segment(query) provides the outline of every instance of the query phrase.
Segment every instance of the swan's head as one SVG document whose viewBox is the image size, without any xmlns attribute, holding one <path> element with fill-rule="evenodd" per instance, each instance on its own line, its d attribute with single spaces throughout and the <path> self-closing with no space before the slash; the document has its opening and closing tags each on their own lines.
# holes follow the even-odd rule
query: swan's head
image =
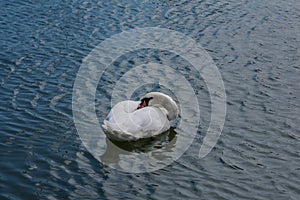
<svg viewBox="0 0 300 200">
<path fill-rule="evenodd" d="M 174 100 L 169 96 L 165 94 L 158 92 L 149 92 L 151 93 L 147 93 L 141 100 L 141 102 L 139 105 L 137 109 L 139 109 L 148 106 L 152 106 L 160 108 L 166 115 L 169 121 L 170 120 L 175 120 L 178 115 L 178 108 Z"/>
</svg>

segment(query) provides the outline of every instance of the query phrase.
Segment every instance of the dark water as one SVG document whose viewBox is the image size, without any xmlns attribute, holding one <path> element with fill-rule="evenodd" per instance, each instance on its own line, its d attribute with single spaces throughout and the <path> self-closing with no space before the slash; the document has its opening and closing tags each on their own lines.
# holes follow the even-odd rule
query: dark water
<svg viewBox="0 0 300 200">
<path fill-rule="evenodd" d="M 0 15 L 0 67 L 0 122 L 1 126 L 0 173 L 0 199 L 184 199 L 300 199 L 300 107 L 299 103 L 300 93 L 300 52 L 300 4 L 298 0 L 278 1 L 133 1 L 54 1 L 50 2 L 34 1 L 11 1 L 0 1 L 1 10 Z M 198 160 L 198 152 L 210 119 L 210 104 L 205 86 L 198 91 L 201 96 L 201 115 L 199 131 L 191 147 L 181 158 L 166 168 L 151 173 L 133 174 L 122 172 L 106 167 L 96 160 L 83 146 L 75 128 L 72 116 L 72 89 L 76 74 L 84 57 L 103 40 L 117 33 L 134 28 L 151 26 L 171 29 L 188 35 L 195 39 L 209 52 L 219 69 L 224 81 L 227 97 L 227 114 L 225 126 L 217 144 L 207 157 Z M 111 95 L 104 86 L 98 89 L 99 94 Z M 97 114 L 103 116 L 110 110 L 106 107 L 99 110 Z"/>
</svg>

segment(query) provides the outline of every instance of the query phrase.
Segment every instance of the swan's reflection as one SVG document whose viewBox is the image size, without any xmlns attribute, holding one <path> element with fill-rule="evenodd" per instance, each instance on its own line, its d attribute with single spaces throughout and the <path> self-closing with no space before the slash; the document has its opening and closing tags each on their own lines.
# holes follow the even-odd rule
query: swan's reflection
<svg viewBox="0 0 300 200">
<path fill-rule="evenodd" d="M 130 167 L 132 171 L 139 172 L 149 168 L 150 172 L 152 168 L 156 168 L 167 163 L 171 163 L 173 161 L 172 156 L 168 153 L 173 153 L 173 149 L 176 145 L 177 138 L 175 128 L 170 128 L 169 130 L 154 138 L 143 139 L 133 142 L 123 142 L 113 141 L 106 138 L 106 149 L 105 153 L 98 157 L 104 163 L 110 167 L 124 171 L 128 171 L 127 168 Z"/>
</svg>

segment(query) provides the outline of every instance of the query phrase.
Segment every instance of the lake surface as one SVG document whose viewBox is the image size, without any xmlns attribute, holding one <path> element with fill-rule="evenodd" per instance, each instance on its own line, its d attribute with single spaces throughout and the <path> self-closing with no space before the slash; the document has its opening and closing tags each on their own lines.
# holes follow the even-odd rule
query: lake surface
<svg viewBox="0 0 300 200">
<path fill-rule="evenodd" d="M 300 4 L 299 0 L 277 1 L 180 1 L 54 1 L 49 2 L 12 0 L 0 2 L 0 67 L 0 199 L 179 199 L 300 199 L 300 67 Z M 202 159 L 197 156 L 210 122 L 211 103 L 205 82 L 188 66 L 181 71 L 192 85 L 198 98 L 201 112 L 198 130 L 192 144 L 179 159 L 162 169 L 148 173 L 129 173 L 116 170 L 100 162 L 84 146 L 75 127 L 72 110 L 72 95 L 74 81 L 84 58 L 98 45 L 107 38 L 124 31 L 144 27 L 158 27 L 173 30 L 189 36 L 199 43 L 209 54 L 219 69 L 225 85 L 227 100 L 227 111 L 225 124 L 221 135 L 211 152 Z M 115 61 L 107 72 L 108 79 L 101 79 L 100 83 L 108 83 L 97 87 L 95 103 L 97 115 L 101 123 L 110 110 L 109 102 L 112 92 L 111 79 L 118 80 L 126 70 L 138 63 L 167 60 L 169 53 L 144 50 L 127 54 Z M 162 146 L 169 140 L 163 137 L 159 142 L 148 143 L 139 150 L 144 151 Z M 189 65 L 185 60 L 178 58 L 172 58 L 168 65 Z M 180 138 L 180 132 L 176 127 L 170 137 Z M 158 90 L 158 85 L 146 87 Z M 127 145 L 125 150 L 132 151 L 131 147 Z M 138 91 L 135 98 L 142 94 Z"/>
</svg>

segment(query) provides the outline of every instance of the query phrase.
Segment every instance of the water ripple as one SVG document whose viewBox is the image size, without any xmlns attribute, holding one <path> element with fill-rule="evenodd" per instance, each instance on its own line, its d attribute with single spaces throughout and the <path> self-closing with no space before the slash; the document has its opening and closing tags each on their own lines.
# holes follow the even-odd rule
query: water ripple
<svg viewBox="0 0 300 200">
<path fill-rule="evenodd" d="M 300 154 L 299 97 L 300 88 L 299 75 L 299 18 L 299 0 L 261 2 L 257 1 L 217 1 L 213 0 L 195 1 L 101 1 L 97 2 L 77 0 L 44 2 L 30 1 L 1 1 L 0 26 L 0 67 L 0 110 L 1 168 L 0 177 L 1 199 L 161 199 L 169 198 L 178 199 L 299 199 Z M 153 26 L 167 28 L 187 34 L 199 42 L 211 55 L 219 68 L 226 87 L 228 110 L 224 130 L 216 146 L 208 156 L 199 160 L 197 155 L 210 120 L 210 100 L 205 83 L 189 66 L 184 60 L 166 52 L 153 52 L 146 50 L 131 53 L 116 60 L 100 82 L 96 95 L 97 116 L 101 119 L 107 114 L 110 108 L 107 103 L 110 99 L 114 80 L 126 72 L 130 67 L 148 61 L 158 61 L 174 66 L 188 66 L 180 72 L 193 84 L 196 93 L 200 95 L 201 121 L 197 137 L 189 150 L 178 160 L 169 166 L 153 173 L 139 174 L 129 174 L 117 171 L 102 165 L 85 150 L 78 136 L 72 119 L 71 98 L 73 84 L 82 59 L 99 43 L 112 35 L 131 28 Z"/>
</svg>

